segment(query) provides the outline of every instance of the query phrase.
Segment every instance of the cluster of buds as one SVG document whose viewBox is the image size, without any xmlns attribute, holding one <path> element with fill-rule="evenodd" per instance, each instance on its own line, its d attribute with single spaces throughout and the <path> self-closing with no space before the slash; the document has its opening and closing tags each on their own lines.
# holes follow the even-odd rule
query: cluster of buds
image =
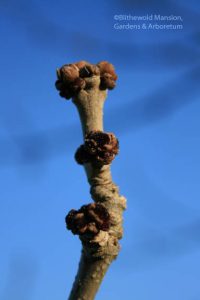
<svg viewBox="0 0 200 300">
<path fill-rule="evenodd" d="M 86 135 L 85 138 L 84 144 L 80 146 L 77 150 L 75 154 L 75 158 L 78 164 L 92 163 L 94 165 L 101 166 L 110 164 L 115 157 L 118 153 L 119 149 L 119 144 L 118 140 L 113 133 L 108 133 L 101 131 L 92 131 Z"/>
<path fill-rule="evenodd" d="M 98 68 L 99 66 L 100 72 L 100 80 L 101 78 L 100 88 L 104 90 L 104 89 L 108 89 L 112 90 L 115 86 L 116 84 L 117 76 L 115 72 L 114 66 L 111 64 L 105 61 L 103 61 L 97 64 Z"/>
<path fill-rule="evenodd" d="M 113 65 L 105 61 L 98 63 L 97 65 L 91 64 L 85 61 L 81 61 L 76 63 L 63 65 L 60 69 L 57 69 L 57 80 L 55 84 L 57 89 L 60 93 L 59 92 L 60 96 L 69 99 L 75 96 L 79 91 L 83 89 L 87 89 L 87 83 L 86 78 L 94 76 L 100 76 L 100 84 L 99 89 L 112 89 L 115 87 L 115 83 L 117 79 L 117 76 Z"/>
<path fill-rule="evenodd" d="M 65 218 L 67 229 L 71 230 L 73 234 L 78 235 L 83 235 L 85 234 L 94 235 L 98 234 L 100 230 L 104 231 L 108 231 L 110 226 L 110 216 L 108 212 L 104 206 L 98 203 L 93 203 L 86 205 L 82 206 L 79 210 L 76 210 L 72 209 Z"/>
</svg>

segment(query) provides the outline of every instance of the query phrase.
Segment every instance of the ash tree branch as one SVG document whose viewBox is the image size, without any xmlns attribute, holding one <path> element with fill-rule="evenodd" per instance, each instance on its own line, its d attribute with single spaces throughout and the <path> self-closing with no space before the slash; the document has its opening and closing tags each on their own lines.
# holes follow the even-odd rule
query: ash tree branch
<svg viewBox="0 0 200 300">
<path fill-rule="evenodd" d="M 56 87 L 59 91 L 61 97 L 68 99 L 72 98 L 72 101 L 77 108 L 80 118 L 82 127 L 84 143 L 76 150 L 75 157 L 77 163 L 84 166 L 87 178 L 90 185 L 90 190 L 91 196 L 94 202 L 83 206 L 78 210 L 72 209 L 66 217 L 66 226 L 73 234 L 78 235 L 82 243 L 82 252 L 77 275 L 68 300 L 93 300 L 100 286 L 104 276 L 109 266 L 117 256 L 120 248 L 119 241 L 122 237 L 123 233 L 122 220 L 122 214 L 126 206 L 126 199 L 119 194 L 119 189 L 113 181 L 111 176 L 110 165 L 112 161 L 118 153 L 119 144 L 118 140 L 113 133 L 108 133 L 103 131 L 103 108 L 108 89 L 112 90 L 115 86 L 117 78 L 113 65 L 104 61 L 94 65 L 84 61 L 79 62 L 65 65 L 57 70 L 57 76 Z"/>
</svg>

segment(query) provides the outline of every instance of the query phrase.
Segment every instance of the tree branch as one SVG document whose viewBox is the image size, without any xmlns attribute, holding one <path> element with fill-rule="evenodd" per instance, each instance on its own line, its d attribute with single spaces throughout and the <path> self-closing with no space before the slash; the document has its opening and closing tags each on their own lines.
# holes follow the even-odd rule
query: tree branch
<svg viewBox="0 0 200 300">
<path fill-rule="evenodd" d="M 74 234 L 78 234 L 83 246 L 81 258 L 77 275 L 70 295 L 68 300 L 93 300 L 99 288 L 103 278 L 111 262 L 117 257 L 120 248 L 118 240 L 122 238 L 123 233 L 122 222 L 122 215 L 123 211 L 126 207 L 126 199 L 119 194 L 118 187 L 113 183 L 110 170 L 110 163 L 114 158 L 118 151 L 118 141 L 112 133 L 103 133 L 103 108 L 107 93 L 107 89 L 113 89 L 117 78 L 113 66 L 106 62 L 101 62 L 96 65 L 92 65 L 86 62 L 81 62 L 64 66 L 57 71 L 58 79 L 56 83 L 56 88 L 60 91 L 60 95 L 68 99 L 72 97 L 72 101 L 76 106 L 78 110 L 82 127 L 84 143 L 77 151 L 75 156 L 78 163 L 83 164 L 85 169 L 88 181 L 91 187 L 90 190 L 91 196 L 96 204 L 85 205 L 79 211 L 71 210 L 66 218 L 67 228 L 71 230 Z"/>
</svg>

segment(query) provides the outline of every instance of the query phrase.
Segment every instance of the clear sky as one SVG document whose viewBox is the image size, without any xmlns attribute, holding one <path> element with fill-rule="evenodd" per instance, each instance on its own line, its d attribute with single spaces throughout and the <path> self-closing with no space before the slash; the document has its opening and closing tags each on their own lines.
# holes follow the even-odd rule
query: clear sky
<svg viewBox="0 0 200 300">
<path fill-rule="evenodd" d="M 0 139 L 0 300 L 66 300 L 77 269 L 81 246 L 77 237 L 66 231 L 64 220 L 66 214 L 72 208 L 78 209 L 81 205 L 91 201 L 87 181 L 82 167 L 76 164 L 73 157 L 76 149 L 82 142 L 81 128 L 77 113 L 73 104 L 60 98 L 54 86 L 56 78 L 55 69 L 64 64 L 84 59 L 94 63 L 106 59 L 114 64 L 119 78 L 116 89 L 109 92 L 105 107 L 105 130 L 114 132 L 120 141 L 120 154 L 112 164 L 113 179 L 120 187 L 121 193 L 128 198 L 128 208 L 124 216 L 125 235 L 121 243 L 122 247 L 119 257 L 112 265 L 96 298 L 107 300 L 135 299 L 140 300 L 200 300 L 200 206 L 199 202 L 200 152 L 200 88 L 200 2 L 196 0 L 163 0 L 69 1 L 50 1 L 1 0 L 0 5 L 0 27 L 1 45 L 0 68 L 1 84 Z M 121 15 L 144 16 L 149 15 L 180 16 L 183 21 L 121 21 L 116 19 Z M 182 25 L 182 29 L 144 29 L 149 23 L 161 25 Z M 140 29 L 115 29 L 120 25 L 140 25 Z"/>
</svg>

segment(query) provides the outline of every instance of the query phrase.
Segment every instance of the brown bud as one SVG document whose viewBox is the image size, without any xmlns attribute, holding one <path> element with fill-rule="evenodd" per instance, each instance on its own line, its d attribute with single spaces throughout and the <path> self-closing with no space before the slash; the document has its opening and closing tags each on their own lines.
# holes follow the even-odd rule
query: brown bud
<svg viewBox="0 0 200 300">
<path fill-rule="evenodd" d="M 90 133 L 85 136 L 85 143 L 78 148 L 75 154 L 75 158 L 77 162 L 77 163 L 82 164 L 89 163 L 89 162 L 95 165 L 96 166 L 100 166 L 110 164 L 115 157 L 118 153 L 119 149 L 119 143 L 117 139 L 113 133 L 107 133 L 100 131 L 91 131 Z"/>
<path fill-rule="evenodd" d="M 59 79 L 56 81 L 55 85 L 58 91 L 59 89 L 60 93 L 60 96 L 65 98 L 68 99 L 72 98 L 78 92 L 82 89 L 84 89 L 86 84 L 84 79 L 80 78 L 79 75 L 79 71 L 78 67 L 73 64 L 69 65 L 64 65 L 62 68 L 58 69 L 57 70 L 57 75 Z"/>
<path fill-rule="evenodd" d="M 108 73 L 114 77 L 115 79 L 116 77 L 115 81 L 117 79 L 116 76 L 118 75 L 116 75 L 114 66 L 110 63 L 106 61 L 102 61 L 97 64 L 98 65 L 100 70 L 100 74 L 103 75 L 104 73 Z"/>
<path fill-rule="evenodd" d="M 77 150 L 75 154 L 75 159 L 77 163 L 83 165 L 81 164 L 88 163 L 90 160 L 90 156 L 85 150 L 85 149 L 84 145 L 81 145 Z"/>
<path fill-rule="evenodd" d="M 110 164 L 115 157 L 116 154 L 118 154 L 119 143 L 116 137 L 111 133 L 107 133 L 100 131 L 91 131 L 85 138 L 85 149 L 88 154 L 90 154 L 90 161 L 95 164 L 100 165 L 105 165 Z"/>
<path fill-rule="evenodd" d="M 108 89 L 112 90 L 116 85 L 116 83 L 112 76 L 113 75 L 108 74 L 110 73 L 106 73 L 101 76 L 101 81 L 100 88 L 104 90 L 104 89 Z"/>
<path fill-rule="evenodd" d="M 116 84 L 117 76 L 115 72 L 114 66 L 106 61 L 103 61 L 99 63 L 98 64 L 100 71 L 101 81 L 100 88 L 104 90 L 105 89 L 112 89 L 114 88 Z"/>
<path fill-rule="evenodd" d="M 88 205 L 87 204 L 85 211 L 86 209 L 86 215 L 88 219 L 93 220 L 99 229 L 106 231 L 109 229 L 110 223 L 110 216 L 108 212 L 103 205 L 97 203 L 93 203 Z"/>
<path fill-rule="evenodd" d="M 90 64 L 90 68 L 93 75 L 100 75 L 100 70 L 98 66 L 94 64 L 95 65 Z"/>
<path fill-rule="evenodd" d="M 85 136 L 85 143 L 78 148 L 75 154 L 75 160 L 80 164 L 91 163 L 95 165 L 96 166 L 100 166 L 110 164 L 115 157 L 118 153 L 119 149 L 119 143 L 117 139 L 113 133 L 107 133 L 100 131 L 91 131 L 90 133 Z"/>
<path fill-rule="evenodd" d="M 71 84 L 66 84 L 62 81 L 59 79 L 58 79 L 55 84 L 57 91 L 58 89 L 60 93 L 59 93 L 61 97 L 63 97 L 67 99 L 69 99 L 73 96 L 74 92 L 71 86 L 69 85 Z"/>
<path fill-rule="evenodd" d="M 79 70 L 77 66 L 73 64 L 68 64 L 70 65 L 65 65 L 60 68 L 60 76 L 63 81 L 67 83 L 69 82 L 73 82 L 75 79 L 79 77 Z"/>
<path fill-rule="evenodd" d="M 59 90 L 63 89 L 64 87 L 63 82 L 62 81 L 58 79 L 55 83 L 56 89 Z"/>
<path fill-rule="evenodd" d="M 79 210 L 71 210 L 68 214 L 65 219 L 67 228 L 73 232 L 73 234 L 83 235 L 84 234 L 89 234 L 93 235 L 97 234 L 100 230 L 107 231 L 109 230 L 110 224 L 110 216 L 108 212 L 104 206 L 100 204 L 96 203 L 86 205 L 82 206 Z"/>
<path fill-rule="evenodd" d="M 81 68 L 80 69 L 79 73 L 81 78 L 90 77 L 94 76 L 95 75 L 100 75 L 100 73 L 99 68 L 95 65 L 93 65 L 88 63 Z"/>
</svg>

